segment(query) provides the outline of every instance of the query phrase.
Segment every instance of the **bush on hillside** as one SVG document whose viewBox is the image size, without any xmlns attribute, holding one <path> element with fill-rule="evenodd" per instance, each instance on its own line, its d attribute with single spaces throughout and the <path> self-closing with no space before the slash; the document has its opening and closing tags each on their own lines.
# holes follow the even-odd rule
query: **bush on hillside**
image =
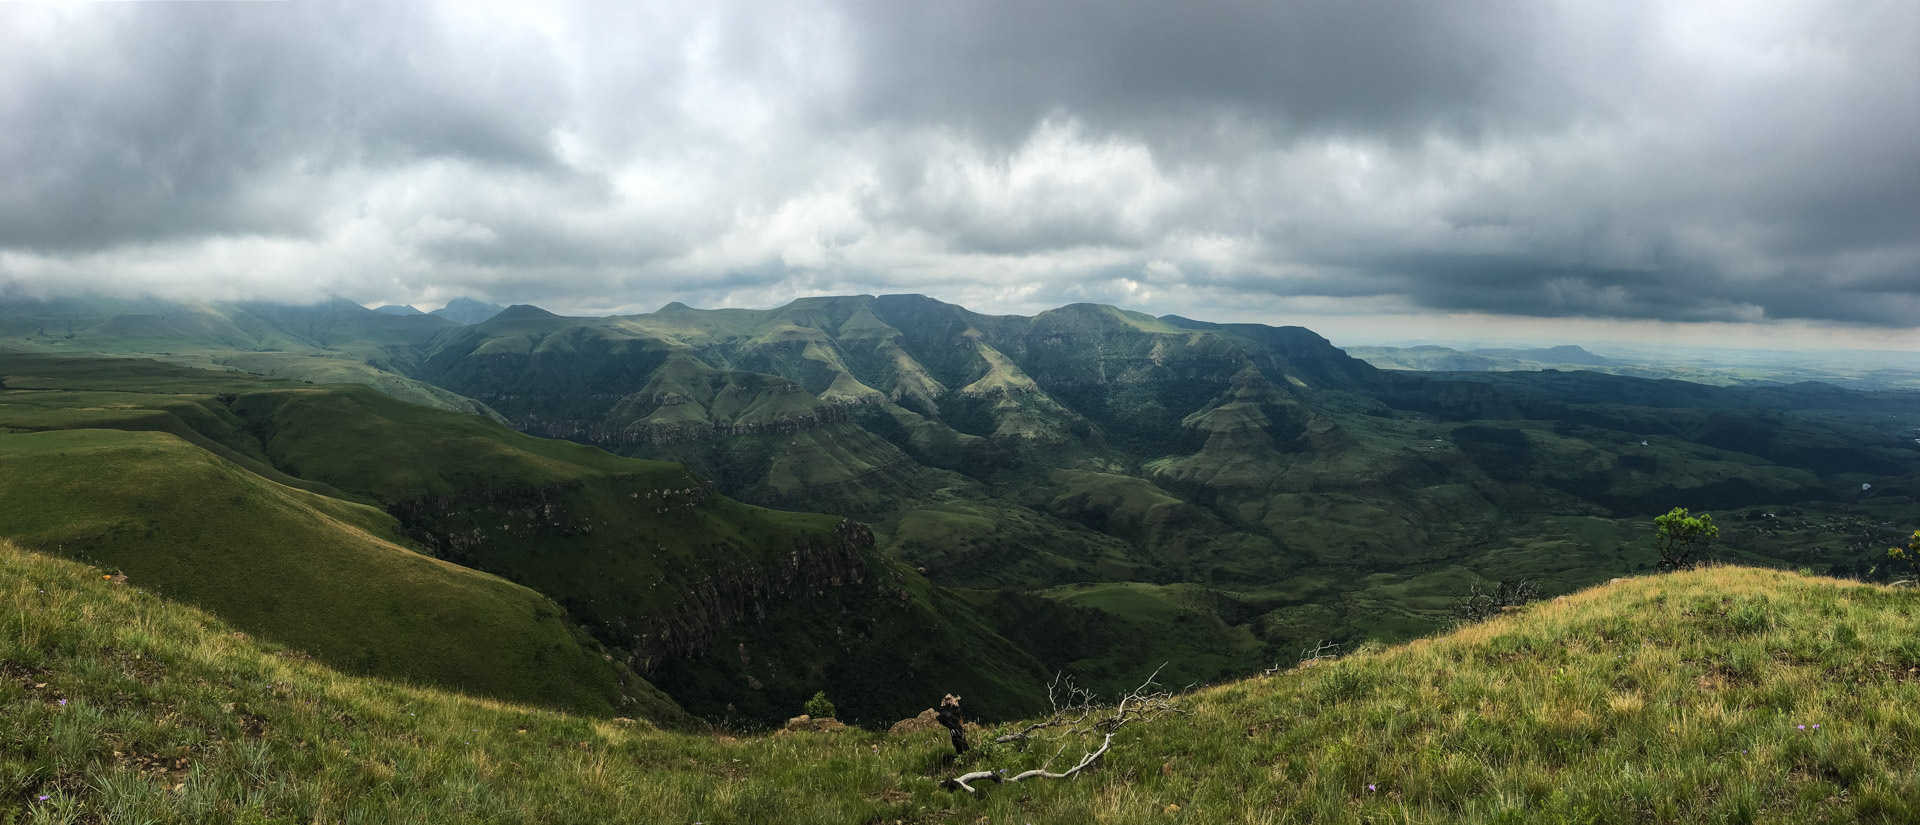
<svg viewBox="0 0 1920 825">
<path fill-rule="evenodd" d="M 1655 545 L 1662 558 L 1655 568 L 1661 572 L 1693 569 L 1696 564 L 1694 554 L 1719 536 L 1719 531 L 1710 514 L 1691 515 L 1687 508 L 1675 507 L 1670 512 L 1655 519 L 1656 527 Z"/>
<path fill-rule="evenodd" d="M 1916 530 L 1905 546 L 1899 546 L 1888 549 L 1887 554 L 1890 559 L 1903 561 L 1909 566 L 1909 577 L 1903 581 L 1908 584 L 1920 584 L 1920 530 Z"/>
<path fill-rule="evenodd" d="M 834 706 L 823 691 L 819 691 L 805 703 L 803 709 L 806 714 L 814 718 L 831 718 L 835 716 L 836 711 Z"/>
</svg>

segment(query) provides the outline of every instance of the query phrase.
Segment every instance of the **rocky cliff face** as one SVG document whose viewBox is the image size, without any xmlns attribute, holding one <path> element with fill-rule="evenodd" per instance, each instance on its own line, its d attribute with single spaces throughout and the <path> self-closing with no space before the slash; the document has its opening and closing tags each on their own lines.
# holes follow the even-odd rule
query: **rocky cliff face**
<svg viewBox="0 0 1920 825">
<path fill-rule="evenodd" d="M 721 631 L 736 625 L 764 620 L 771 604 L 807 597 L 822 591 L 863 582 L 869 575 L 866 555 L 874 545 L 874 536 L 868 526 L 849 520 L 840 522 L 831 536 L 796 541 L 773 563 L 734 562 L 717 568 L 700 580 L 682 585 L 678 602 L 630 624 L 628 665 L 643 675 L 672 658 L 700 655 L 708 651 Z"/>
<path fill-rule="evenodd" d="M 769 605 L 867 581 L 874 535 L 866 525 L 843 519 L 829 531 L 791 532 L 751 547 L 719 530 L 702 535 L 689 527 L 731 520 L 715 507 L 737 506 L 718 497 L 711 483 L 700 481 L 682 486 L 655 486 L 646 479 L 633 477 L 538 486 L 483 488 L 421 497 L 389 506 L 405 533 L 438 557 L 531 584 L 556 600 L 603 642 L 624 652 L 630 667 L 644 673 L 672 659 L 703 654 L 725 629 L 766 618 Z M 608 562 L 605 568 L 586 576 L 581 570 L 553 571 L 556 561 L 572 566 L 592 557 Z"/>
</svg>

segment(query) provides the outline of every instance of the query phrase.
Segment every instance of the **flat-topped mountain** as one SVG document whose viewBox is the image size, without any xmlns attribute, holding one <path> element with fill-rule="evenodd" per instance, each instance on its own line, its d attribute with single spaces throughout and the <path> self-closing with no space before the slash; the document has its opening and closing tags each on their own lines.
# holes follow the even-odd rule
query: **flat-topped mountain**
<svg viewBox="0 0 1920 825">
<path fill-rule="evenodd" d="M 1618 365 L 1614 361 L 1592 353 L 1577 345 L 1564 345 L 1542 348 L 1497 348 L 1463 351 L 1443 346 L 1424 345 L 1403 348 L 1375 346 L 1346 347 L 1346 352 L 1379 368 L 1428 371 L 1513 371 L 1552 368 L 1610 367 Z"/>
<path fill-rule="evenodd" d="M 1614 364 L 1611 360 L 1592 353 L 1577 345 L 1560 345 L 1544 348 L 1472 349 L 1473 354 L 1486 356 L 1511 358 L 1547 364 L 1557 364 L 1595 366 L 1604 366 Z"/>
</svg>

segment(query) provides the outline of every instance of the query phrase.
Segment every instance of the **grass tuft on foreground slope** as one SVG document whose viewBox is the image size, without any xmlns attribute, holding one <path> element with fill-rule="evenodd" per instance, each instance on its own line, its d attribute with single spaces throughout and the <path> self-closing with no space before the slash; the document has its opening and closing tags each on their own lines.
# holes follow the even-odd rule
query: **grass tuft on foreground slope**
<svg viewBox="0 0 1920 825">
<path fill-rule="evenodd" d="M 955 769 L 1033 767 L 1053 751 L 988 747 L 980 758 L 949 766 L 938 732 L 905 739 L 861 731 L 746 738 L 665 733 L 646 725 L 592 720 L 339 674 L 239 636 L 205 614 L 105 580 L 87 567 L 0 545 L 0 822 L 584 822 L 714 823 L 1007 822 L 1892 822 L 1920 820 L 1920 636 L 1920 593 L 1754 569 L 1724 568 L 1616 582 L 1428 640 L 1199 691 L 1183 699 L 1192 714 L 1123 730 L 1103 766 L 1074 780 L 992 787 L 981 800 L 937 790 L 934 779 Z"/>
</svg>

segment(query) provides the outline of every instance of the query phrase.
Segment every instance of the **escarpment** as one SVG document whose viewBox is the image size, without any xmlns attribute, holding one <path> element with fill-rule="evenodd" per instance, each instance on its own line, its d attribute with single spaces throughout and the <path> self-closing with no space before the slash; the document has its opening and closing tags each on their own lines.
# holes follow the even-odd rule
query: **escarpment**
<svg viewBox="0 0 1920 825">
<path fill-rule="evenodd" d="M 644 675 L 670 659 L 699 655 L 708 651 L 721 631 L 739 624 L 766 619 L 772 604 L 818 594 L 827 589 L 863 583 L 869 575 L 867 555 L 875 541 L 868 526 L 847 519 L 839 523 L 831 535 L 798 539 L 782 554 L 766 562 L 736 561 L 717 567 L 701 579 L 679 585 L 680 598 L 672 605 L 622 624 L 627 633 L 619 646 L 628 650 L 628 665 Z"/>
<path fill-rule="evenodd" d="M 769 519 L 765 512 L 720 498 L 709 482 L 660 487 L 639 475 L 544 485 L 484 488 L 424 496 L 389 506 L 405 534 L 437 557 L 527 584 L 559 602 L 576 621 L 609 647 L 623 652 L 630 667 L 644 673 L 672 659 L 700 655 L 728 628 L 764 619 L 773 604 L 869 580 L 874 537 L 867 525 L 842 519 L 827 529 L 754 523 Z"/>
<path fill-rule="evenodd" d="M 593 534 L 596 524 L 595 513 L 568 504 L 588 492 L 588 484 L 577 480 L 545 485 L 523 485 L 473 488 L 457 492 L 426 495 L 391 505 L 386 510 L 401 522 L 403 534 L 427 548 L 435 556 L 472 566 L 473 554 L 490 540 L 575 537 Z M 627 498 L 638 512 L 660 515 L 696 508 L 716 494 L 712 484 L 701 479 L 682 487 L 655 487 L 650 479 L 637 476 L 613 477 L 598 481 L 595 486 L 615 496 Z M 598 520 L 603 527 L 612 521 L 604 516 Z"/>
</svg>

